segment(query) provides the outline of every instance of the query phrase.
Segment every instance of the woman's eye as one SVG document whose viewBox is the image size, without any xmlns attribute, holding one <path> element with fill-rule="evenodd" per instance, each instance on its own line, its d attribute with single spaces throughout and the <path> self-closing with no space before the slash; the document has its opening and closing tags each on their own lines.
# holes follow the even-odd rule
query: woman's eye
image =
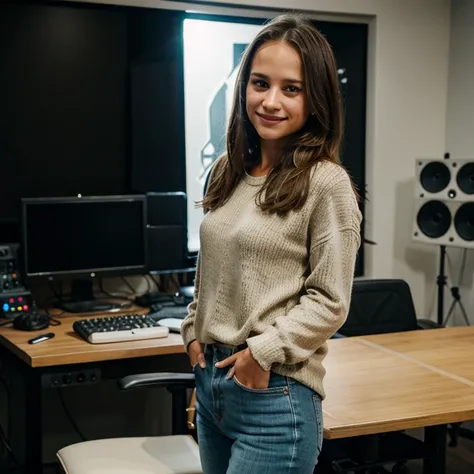
<svg viewBox="0 0 474 474">
<path fill-rule="evenodd" d="M 265 81 L 261 80 L 254 80 L 253 83 L 256 87 L 260 88 L 264 88 L 268 87 L 268 85 Z"/>
<path fill-rule="evenodd" d="M 289 86 L 285 89 L 289 92 L 292 93 L 296 93 L 301 91 L 301 89 L 295 86 Z"/>
</svg>

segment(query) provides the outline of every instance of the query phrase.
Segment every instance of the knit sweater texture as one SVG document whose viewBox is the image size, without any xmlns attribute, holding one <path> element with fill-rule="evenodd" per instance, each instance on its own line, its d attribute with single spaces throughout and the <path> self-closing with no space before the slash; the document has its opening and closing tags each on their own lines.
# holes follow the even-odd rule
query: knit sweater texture
<svg viewBox="0 0 474 474">
<path fill-rule="evenodd" d="M 181 330 L 186 347 L 195 339 L 205 344 L 218 343 L 234 346 L 247 344 L 252 355 L 262 368 L 291 378 L 313 389 L 324 399 L 325 395 L 323 383 L 325 372 L 323 362 L 328 350 L 327 341 L 343 324 L 347 316 L 351 294 L 356 257 L 360 242 L 361 215 L 349 176 L 343 168 L 331 162 L 324 161 L 315 165 L 312 173 L 308 198 L 300 210 L 290 212 L 283 216 L 262 211 L 256 202 L 256 195 L 266 178 L 246 175 L 223 206 L 206 214 L 200 228 L 200 250 L 198 258 L 195 285 L 195 296 Z"/>
</svg>

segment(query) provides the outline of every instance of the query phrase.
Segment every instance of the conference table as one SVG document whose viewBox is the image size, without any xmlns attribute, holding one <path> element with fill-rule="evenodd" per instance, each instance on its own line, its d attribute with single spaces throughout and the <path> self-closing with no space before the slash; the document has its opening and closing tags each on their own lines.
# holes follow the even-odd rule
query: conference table
<svg viewBox="0 0 474 474">
<path fill-rule="evenodd" d="M 424 427 L 428 453 L 424 462 L 424 474 L 445 474 L 446 424 L 474 419 L 474 327 L 456 328 L 422 330 L 392 334 L 329 340 L 329 352 L 325 362 L 327 372 L 325 380 L 326 398 L 323 404 L 325 439 L 337 439 Z M 111 364 L 120 368 L 121 372 L 114 372 L 117 376 L 147 370 L 145 360 L 168 355 L 186 358 L 181 335 L 171 333 L 168 338 L 107 344 L 90 344 L 76 335 L 72 328 L 73 322 L 79 318 L 75 316 L 61 316 L 61 326 L 47 328 L 57 336 L 44 343 L 33 345 L 27 343 L 36 333 L 28 333 L 5 327 L 0 328 L 0 346 L 16 363 L 25 376 L 26 387 L 25 410 L 28 421 L 25 427 L 25 449 L 28 474 L 39 474 L 42 470 L 41 392 L 55 383 L 64 386 L 64 374 L 94 373 Z"/>
</svg>

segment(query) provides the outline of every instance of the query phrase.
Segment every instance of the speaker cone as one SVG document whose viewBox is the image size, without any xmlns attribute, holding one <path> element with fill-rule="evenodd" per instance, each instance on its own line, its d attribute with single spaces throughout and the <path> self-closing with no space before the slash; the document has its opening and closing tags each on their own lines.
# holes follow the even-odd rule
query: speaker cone
<svg viewBox="0 0 474 474">
<path fill-rule="evenodd" d="M 466 203 L 461 205 L 455 215 L 454 222 L 455 228 L 458 234 L 463 240 L 468 241 L 474 241 L 474 203 Z"/>
<path fill-rule="evenodd" d="M 474 163 L 468 163 L 463 165 L 458 172 L 456 180 L 459 187 L 463 192 L 470 195 L 474 194 Z"/>
<path fill-rule="evenodd" d="M 432 193 L 436 193 L 441 191 L 447 187 L 450 181 L 450 170 L 444 163 L 440 162 L 431 162 L 424 167 L 421 173 L 420 177 L 420 181 L 423 188 L 428 192 Z"/>
<path fill-rule="evenodd" d="M 450 227 L 451 223 L 451 215 L 447 206 L 443 203 L 439 201 L 429 201 L 420 208 L 417 217 L 417 223 L 419 228 L 422 233 L 431 238 L 439 238 L 446 234 Z"/>
</svg>

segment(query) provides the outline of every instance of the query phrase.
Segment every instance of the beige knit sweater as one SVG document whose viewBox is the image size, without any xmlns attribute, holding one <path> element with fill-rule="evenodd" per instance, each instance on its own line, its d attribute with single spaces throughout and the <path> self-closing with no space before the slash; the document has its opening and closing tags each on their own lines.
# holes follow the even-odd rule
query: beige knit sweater
<svg viewBox="0 0 474 474">
<path fill-rule="evenodd" d="M 201 248 L 198 259 L 195 287 L 195 297 L 181 330 L 186 347 L 194 338 L 203 343 L 218 342 L 235 346 L 247 343 L 252 355 L 264 370 L 272 370 L 282 375 L 290 377 L 312 388 L 324 398 L 323 378 L 325 374 L 323 360 L 327 353 L 327 341 L 343 324 L 348 313 L 357 250 L 360 244 L 360 230 L 361 216 L 349 177 L 343 168 L 330 162 L 322 162 L 316 166 L 312 176 L 309 196 L 303 208 L 289 213 L 283 217 L 262 212 L 255 202 L 255 194 L 266 178 L 246 176 L 224 206 L 206 215 L 200 229 Z"/>
</svg>

